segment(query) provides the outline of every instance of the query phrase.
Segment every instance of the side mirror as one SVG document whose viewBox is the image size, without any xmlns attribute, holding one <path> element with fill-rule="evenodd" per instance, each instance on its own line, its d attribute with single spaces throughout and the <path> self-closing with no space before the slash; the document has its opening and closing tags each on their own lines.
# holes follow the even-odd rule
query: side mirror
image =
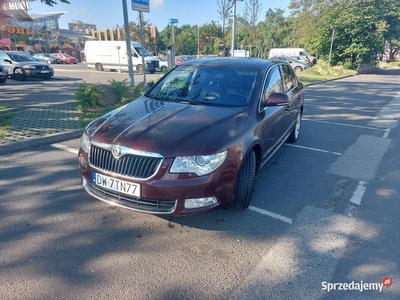
<svg viewBox="0 0 400 300">
<path fill-rule="evenodd" d="M 138 56 L 135 52 L 133 56 L 136 58 L 138 58 Z"/>
<path fill-rule="evenodd" d="M 144 87 L 145 91 L 146 92 L 150 90 L 153 86 L 154 85 L 154 81 L 149 81 L 151 82 L 146 82 Z"/>
<path fill-rule="evenodd" d="M 289 98 L 287 94 L 283 93 L 275 92 L 276 93 L 271 93 L 271 94 L 267 100 L 266 106 L 280 106 L 285 105 L 289 103 Z"/>
</svg>

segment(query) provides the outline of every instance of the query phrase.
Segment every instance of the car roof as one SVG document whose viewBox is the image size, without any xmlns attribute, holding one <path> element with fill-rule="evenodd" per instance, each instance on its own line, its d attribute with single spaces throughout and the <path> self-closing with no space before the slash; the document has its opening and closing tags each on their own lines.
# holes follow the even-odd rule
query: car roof
<svg viewBox="0 0 400 300">
<path fill-rule="evenodd" d="M 278 62 L 270 60 L 257 58 L 233 58 L 227 57 L 225 58 L 212 58 L 202 59 L 190 60 L 184 63 L 185 66 L 193 65 L 202 66 L 219 66 L 237 68 L 248 68 L 262 70 L 268 68 L 272 65 Z M 279 63 L 283 63 L 280 60 Z"/>
</svg>

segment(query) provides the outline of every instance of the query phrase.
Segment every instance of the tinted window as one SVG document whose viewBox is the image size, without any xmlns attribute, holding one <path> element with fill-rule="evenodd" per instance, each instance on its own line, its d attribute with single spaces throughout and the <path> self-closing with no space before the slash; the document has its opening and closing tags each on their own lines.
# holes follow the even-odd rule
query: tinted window
<svg viewBox="0 0 400 300">
<path fill-rule="evenodd" d="M 269 98 L 270 95 L 275 92 L 284 92 L 284 88 L 283 90 L 281 75 L 278 66 L 274 66 L 269 72 L 267 76 L 266 82 L 264 86 L 263 95 L 263 101 L 267 102 Z"/>
<path fill-rule="evenodd" d="M 296 86 L 297 82 L 297 80 L 293 70 L 289 65 L 282 65 L 285 92 L 287 92 L 289 91 Z"/>
</svg>

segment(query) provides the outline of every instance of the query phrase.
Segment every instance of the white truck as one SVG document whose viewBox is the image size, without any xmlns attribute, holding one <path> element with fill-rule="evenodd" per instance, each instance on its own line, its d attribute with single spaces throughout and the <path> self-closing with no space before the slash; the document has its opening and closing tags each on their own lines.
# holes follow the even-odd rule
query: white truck
<svg viewBox="0 0 400 300">
<path fill-rule="evenodd" d="M 126 41 L 86 41 L 84 50 L 86 63 L 88 68 L 94 68 L 99 71 L 104 71 L 104 69 L 108 69 L 111 71 L 121 70 L 119 71 L 128 71 L 128 55 Z M 135 42 L 131 42 L 132 61 L 133 69 L 140 74 L 143 72 L 142 55 L 145 57 L 145 69 L 151 73 L 155 73 L 156 70 L 159 69 L 159 60 L 151 55 L 140 43 Z"/>
</svg>

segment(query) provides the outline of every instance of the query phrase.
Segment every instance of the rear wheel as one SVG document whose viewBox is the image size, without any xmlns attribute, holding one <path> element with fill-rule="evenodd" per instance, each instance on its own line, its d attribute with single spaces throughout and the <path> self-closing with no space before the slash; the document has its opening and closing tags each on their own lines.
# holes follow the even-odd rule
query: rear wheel
<svg viewBox="0 0 400 300">
<path fill-rule="evenodd" d="M 297 141 L 298 137 L 300 132 L 301 124 L 302 113 L 300 112 L 299 112 L 296 118 L 296 121 L 291 133 L 290 134 L 287 140 L 289 143 L 293 143 Z"/>
<path fill-rule="evenodd" d="M 136 70 L 139 74 L 143 74 L 143 66 L 142 65 L 138 65 L 136 68 Z"/>
<path fill-rule="evenodd" d="M 16 68 L 13 73 L 13 78 L 18 81 L 24 81 L 26 79 L 26 75 L 24 73 L 21 68 Z"/>
<path fill-rule="evenodd" d="M 304 70 L 300 67 L 298 66 L 294 68 L 295 73 L 297 73 L 302 71 Z"/>
<path fill-rule="evenodd" d="M 104 71 L 104 69 L 101 63 L 97 63 L 95 66 L 96 70 L 99 71 Z"/>
<path fill-rule="evenodd" d="M 253 150 L 251 150 L 246 157 L 241 167 L 236 184 L 235 189 L 234 198 L 230 206 L 235 209 L 247 209 L 249 206 L 252 197 L 256 171 L 256 159 L 255 154 Z"/>
</svg>

